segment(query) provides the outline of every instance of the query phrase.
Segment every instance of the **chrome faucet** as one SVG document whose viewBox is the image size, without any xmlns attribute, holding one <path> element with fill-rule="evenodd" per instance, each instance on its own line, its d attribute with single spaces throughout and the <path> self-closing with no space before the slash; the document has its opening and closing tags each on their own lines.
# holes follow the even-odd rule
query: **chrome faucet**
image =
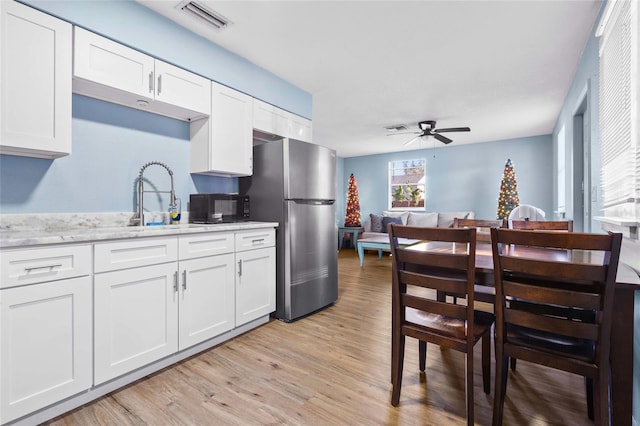
<svg viewBox="0 0 640 426">
<path fill-rule="evenodd" d="M 145 192 L 160 193 L 170 193 L 170 205 L 176 205 L 176 200 L 174 186 L 173 172 L 166 164 L 156 161 L 152 161 L 143 165 L 139 171 L 138 184 L 138 209 L 136 214 L 132 220 L 132 224 L 142 226 L 144 225 L 143 214 L 144 194 Z M 152 165 L 157 165 L 165 168 L 170 176 L 171 186 L 170 191 L 144 191 L 144 179 L 143 177 L 145 169 Z"/>
</svg>

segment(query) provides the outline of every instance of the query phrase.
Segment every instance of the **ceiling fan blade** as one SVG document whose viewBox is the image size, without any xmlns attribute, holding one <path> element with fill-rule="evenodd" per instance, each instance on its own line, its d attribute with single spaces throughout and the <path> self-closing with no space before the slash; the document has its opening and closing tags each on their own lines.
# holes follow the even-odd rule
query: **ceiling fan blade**
<svg viewBox="0 0 640 426">
<path fill-rule="evenodd" d="M 438 133 L 445 132 L 461 132 L 470 131 L 470 128 L 468 127 L 457 127 L 455 128 L 448 128 L 436 129 L 432 131 Z"/>
<path fill-rule="evenodd" d="M 408 141 L 403 145 L 406 146 L 407 146 L 411 144 L 416 140 L 422 136 L 423 135 L 418 135 L 420 136 L 417 136 Z"/>
<path fill-rule="evenodd" d="M 448 138 L 437 133 L 432 133 L 432 136 L 439 140 L 440 141 L 445 144 L 448 144 L 452 142 L 452 140 Z"/>
</svg>

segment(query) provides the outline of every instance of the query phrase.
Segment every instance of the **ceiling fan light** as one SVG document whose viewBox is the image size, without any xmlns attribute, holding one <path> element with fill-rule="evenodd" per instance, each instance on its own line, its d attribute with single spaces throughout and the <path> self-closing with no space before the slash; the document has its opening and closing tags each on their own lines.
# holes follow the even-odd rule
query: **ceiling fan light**
<svg viewBox="0 0 640 426">
<path fill-rule="evenodd" d="M 226 18 L 220 14 L 201 4 L 191 0 L 180 3 L 178 6 L 180 9 L 194 17 L 206 22 L 208 24 L 219 30 L 227 27 L 231 22 Z"/>
</svg>

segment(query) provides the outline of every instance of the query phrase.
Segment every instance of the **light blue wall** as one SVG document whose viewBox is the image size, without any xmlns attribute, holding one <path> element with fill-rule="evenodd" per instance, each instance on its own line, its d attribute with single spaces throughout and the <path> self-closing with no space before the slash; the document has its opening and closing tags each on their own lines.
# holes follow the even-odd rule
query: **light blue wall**
<svg viewBox="0 0 640 426">
<path fill-rule="evenodd" d="M 136 180 L 141 166 L 148 161 L 160 161 L 166 163 L 174 172 L 176 195 L 185 202 L 191 192 L 237 192 L 237 179 L 210 177 L 189 174 L 189 123 L 172 119 L 74 94 L 73 101 L 73 155 L 51 160 L 0 155 L 0 204 L 2 213 L 84 212 L 133 211 L 136 204 Z M 148 189 L 168 190 L 170 186 L 168 174 L 161 167 L 151 166 L 145 174 L 149 182 Z M 146 206 L 153 210 L 166 210 L 166 200 L 158 206 L 151 197 L 145 197 Z"/>
<path fill-rule="evenodd" d="M 354 173 L 358 183 L 361 213 L 364 220 L 371 213 L 378 213 L 388 208 L 388 165 L 389 161 L 422 158 L 426 159 L 426 199 L 425 210 L 431 212 L 473 210 L 478 218 L 494 219 L 497 214 L 497 199 L 506 161 L 509 157 L 514 164 L 520 202 L 535 205 L 548 212 L 552 206 L 552 149 L 551 135 L 541 136 L 476 144 L 442 147 L 386 154 L 345 158 L 342 176 L 337 179 L 347 182 L 350 174 Z M 345 211 L 338 217 L 343 223 Z M 343 195 L 346 199 L 346 190 Z"/>
<path fill-rule="evenodd" d="M 93 212 L 111 212 L 134 211 L 136 204 L 135 180 L 142 165 L 150 161 L 163 161 L 173 170 L 177 195 L 183 200 L 183 210 L 191 192 L 234 192 L 238 190 L 237 179 L 189 175 L 189 124 L 184 122 L 80 96 L 74 94 L 72 126 L 73 155 L 53 160 L 0 155 L 0 213 Z M 311 118 L 311 95 L 270 73 L 193 33 L 133 1 L 24 1 L 28 4 L 171 63 L 178 65 L 300 115 Z M 168 177 L 162 168 L 153 165 L 144 173 L 150 185 L 162 190 L 169 187 Z M 152 210 L 166 210 L 166 199 L 153 204 L 153 198 L 145 199 L 145 206 Z"/>
<path fill-rule="evenodd" d="M 336 163 L 336 224 L 343 227 L 346 210 L 346 195 L 348 187 L 348 176 L 344 180 L 344 158 L 338 157 Z"/>
<path fill-rule="evenodd" d="M 595 188 L 597 192 L 591 203 L 592 217 L 603 215 L 600 190 L 600 142 L 599 119 L 599 40 L 595 36 L 595 25 L 584 49 L 571 86 L 565 99 L 553 132 L 554 172 L 554 210 L 557 210 L 558 190 L 557 181 L 558 159 L 557 155 L 558 135 L 562 127 L 564 127 L 565 141 L 565 167 L 566 175 L 565 184 L 566 218 L 574 219 L 574 207 L 573 200 L 574 186 L 572 180 L 575 173 L 580 174 L 582 170 L 574 170 L 573 163 L 573 137 L 574 127 L 573 118 L 583 98 L 587 97 L 589 114 L 587 118 L 590 122 L 590 130 L 588 134 L 591 164 L 590 168 L 591 188 Z M 591 220 L 591 232 L 602 232 L 599 222 Z M 604 3 L 596 20 L 598 24 Z"/>
</svg>

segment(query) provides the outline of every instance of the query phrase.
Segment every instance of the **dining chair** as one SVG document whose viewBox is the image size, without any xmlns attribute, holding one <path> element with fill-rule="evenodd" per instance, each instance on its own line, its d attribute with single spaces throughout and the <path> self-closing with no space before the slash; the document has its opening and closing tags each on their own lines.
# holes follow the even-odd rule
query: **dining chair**
<svg viewBox="0 0 640 426">
<path fill-rule="evenodd" d="M 476 228 L 477 232 L 476 236 L 477 242 L 486 243 L 491 243 L 491 235 L 489 231 L 490 228 L 497 227 L 503 228 L 507 226 L 507 221 L 503 219 L 468 219 L 454 218 L 453 228 Z M 493 286 L 489 286 L 476 284 L 475 289 L 475 299 L 493 305 L 495 298 L 495 291 Z M 457 303 L 457 297 L 453 295 L 454 303 Z"/>
<path fill-rule="evenodd" d="M 430 228 L 389 224 L 388 231 L 393 261 L 392 268 L 392 352 L 391 361 L 392 391 L 391 404 L 396 407 L 399 403 L 404 361 L 405 337 L 412 337 L 419 340 L 419 369 L 424 372 L 426 365 L 427 342 L 466 353 L 466 405 L 467 423 L 472 426 L 474 419 L 474 374 L 473 347 L 482 338 L 482 355 L 483 389 L 487 395 L 490 391 L 490 332 L 494 319 L 494 314 L 474 310 L 474 296 L 476 229 Z M 400 246 L 399 238 L 445 243 L 449 251 L 430 250 L 425 244 Z M 467 306 L 437 300 L 437 291 L 466 295 Z M 450 249 L 453 244 L 456 249 L 452 254 Z"/>
<path fill-rule="evenodd" d="M 562 231 L 573 232 L 573 220 L 562 221 L 518 220 L 508 220 L 508 227 L 512 229 L 538 230 L 557 231 Z M 510 366 L 511 370 L 515 371 L 517 362 L 515 358 L 510 358 Z M 527 304 L 522 303 L 522 309 L 526 309 Z M 512 303 L 518 303 L 517 301 Z"/>
<path fill-rule="evenodd" d="M 532 205 L 525 204 L 521 204 L 514 208 L 509 214 L 508 219 L 511 220 L 526 219 L 530 220 L 543 221 L 545 220 L 545 212 L 541 209 Z"/>
<path fill-rule="evenodd" d="M 477 241 L 482 242 L 490 242 L 490 234 L 489 229 L 493 227 L 506 227 L 506 220 L 500 219 L 470 219 L 454 218 L 453 228 L 461 228 L 465 227 L 467 228 L 474 227 L 478 230 L 477 235 Z"/>
<path fill-rule="evenodd" d="M 491 232 L 496 294 L 496 329 L 495 336 L 496 358 L 495 393 L 493 412 L 493 425 L 501 425 L 507 384 L 507 358 L 512 357 L 587 377 L 587 389 L 592 388 L 595 425 L 609 425 L 609 362 L 611 321 L 615 282 L 619 259 L 622 234 L 597 234 L 501 229 L 493 228 Z M 512 299 L 529 302 L 540 309 L 520 309 L 521 305 L 510 303 Z"/>
</svg>

